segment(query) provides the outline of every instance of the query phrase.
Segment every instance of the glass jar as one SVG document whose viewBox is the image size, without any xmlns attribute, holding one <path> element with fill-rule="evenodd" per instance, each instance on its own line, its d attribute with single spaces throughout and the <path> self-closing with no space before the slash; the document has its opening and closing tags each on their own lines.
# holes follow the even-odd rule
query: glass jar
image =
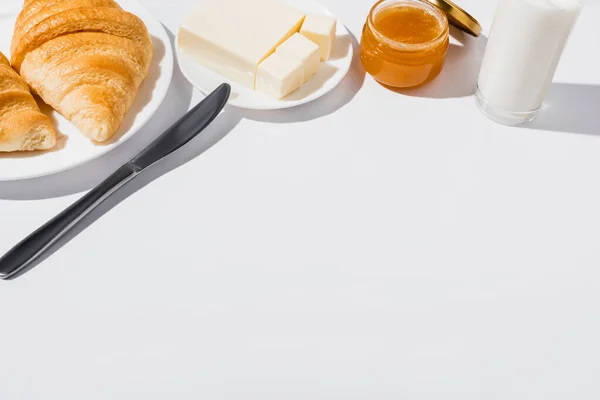
<svg viewBox="0 0 600 400">
<path fill-rule="evenodd" d="M 383 85 L 396 88 L 407 88 L 419 86 L 432 80 L 442 71 L 449 45 L 449 25 L 447 15 L 435 6 L 425 0 L 380 0 L 371 10 L 364 28 L 361 43 L 361 61 L 367 72 Z"/>
</svg>

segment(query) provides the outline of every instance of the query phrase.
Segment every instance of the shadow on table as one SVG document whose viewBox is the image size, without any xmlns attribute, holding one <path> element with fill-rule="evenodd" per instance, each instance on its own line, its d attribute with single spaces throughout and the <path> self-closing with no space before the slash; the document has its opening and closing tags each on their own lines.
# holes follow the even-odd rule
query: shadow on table
<svg viewBox="0 0 600 400">
<path fill-rule="evenodd" d="M 125 200 L 155 180 L 194 159 L 212 147 L 222 139 L 239 123 L 239 119 L 227 117 L 229 113 L 226 109 L 205 131 L 185 146 L 146 170 L 142 171 L 135 180 L 130 182 L 86 216 L 63 238 L 51 246 L 42 258 L 16 276 L 20 276 L 30 271 L 39 265 L 108 212 Z"/>
<path fill-rule="evenodd" d="M 348 41 L 350 41 L 353 48 L 353 58 L 351 67 L 347 75 L 339 86 L 323 97 L 312 102 L 304 105 L 288 109 L 274 111 L 245 110 L 239 109 L 234 111 L 237 117 L 264 122 L 277 123 L 288 123 L 310 121 L 333 113 L 347 104 L 354 98 L 363 85 L 366 73 L 360 61 L 360 45 L 355 35 L 350 31 Z M 337 54 L 333 53 L 332 58 L 342 58 L 344 54 Z M 342 43 L 350 44 L 342 40 Z"/>
<path fill-rule="evenodd" d="M 411 89 L 399 89 L 389 88 L 389 89 L 407 96 L 431 98 L 450 98 L 465 97 L 473 95 L 476 89 L 477 81 L 486 45 L 488 40 L 486 36 L 474 37 L 451 26 L 451 36 L 461 44 L 459 45 L 451 43 L 448 50 L 445 66 L 439 76 L 429 83 L 419 87 Z"/>
<path fill-rule="evenodd" d="M 21 181 L 0 183 L 0 199 L 15 200 L 28 200 L 45 199 L 69 195 L 89 190 L 111 174 L 118 167 L 131 159 L 176 121 L 172 115 L 182 115 L 189 110 L 192 96 L 192 87 L 183 76 L 175 64 L 173 81 L 162 107 L 151 119 L 143 129 L 144 135 L 135 135 L 129 141 L 118 147 L 119 151 L 113 151 L 102 157 L 80 167 L 50 176 Z M 141 173 L 138 178 L 129 183 L 85 217 L 77 226 L 51 248 L 44 257 L 22 274 L 27 272 L 42 262 L 117 205 L 153 181 L 194 159 L 215 145 L 222 139 L 240 122 L 240 118 L 232 114 L 231 109 L 226 110 L 201 134 L 185 146 Z M 172 42 L 175 37 L 167 30 Z"/>
<path fill-rule="evenodd" d="M 600 104 L 600 85 L 588 84 L 553 83 L 551 87 L 544 106 L 536 119 L 533 122 L 518 126 L 522 128 L 591 135 L 600 135 L 600 110 L 598 107 Z"/>
</svg>

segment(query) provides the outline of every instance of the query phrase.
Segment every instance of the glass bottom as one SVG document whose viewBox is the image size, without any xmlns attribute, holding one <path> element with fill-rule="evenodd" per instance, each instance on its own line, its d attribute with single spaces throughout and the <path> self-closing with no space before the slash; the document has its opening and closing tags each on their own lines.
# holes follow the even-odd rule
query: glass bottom
<svg viewBox="0 0 600 400">
<path fill-rule="evenodd" d="M 512 126 L 523 124 L 534 120 L 538 115 L 540 108 L 531 111 L 523 112 L 518 112 L 508 111 L 491 105 L 485 98 L 477 86 L 476 97 L 476 101 L 479 108 L 482 112 L 485 115 L 491 120 L 500 124 Z"/>
</svg>

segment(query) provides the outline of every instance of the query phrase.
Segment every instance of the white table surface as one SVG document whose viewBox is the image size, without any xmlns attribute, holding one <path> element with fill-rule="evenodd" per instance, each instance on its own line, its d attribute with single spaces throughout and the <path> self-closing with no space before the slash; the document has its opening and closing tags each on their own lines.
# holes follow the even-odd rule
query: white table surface
<svg viewBox="0 0 600 400">
<path fill-rule="evenodd" d="M 0 283 L 0 400 L 61 399 L 409 399 L 413 400 L 600 399 L 600 60 L 598 53 L 600 1 L 588 4 L 562 61 L 544 114 L 533 125 L 513 129 L 492 123 L 479 113 L 471 96 L 485 40 L 458 35 L 443 74 L 432 85 L 407 95 L 387 91 L 365 75 L 358 62 L 341 87 L 315 104 L 284 112 L 242 112 L 229 108 L 203 137 L 149 172 L 125 194 L 102 209 L 105 214 L 43 264 L 18 280 Z M 48 178 L 0 184 L 0 253 L 78 198 L 201 99 L 177 71 L 167 102 L 146 130 L 116 151 L 86 166 Z M 371 0 L 323 0 L 358 38 Z M 145 4 L 173 33 L 193 1 L 144 0 Z M 489 29 L 495 1 L 461 0 L 463 4 Z"/>
</svg>

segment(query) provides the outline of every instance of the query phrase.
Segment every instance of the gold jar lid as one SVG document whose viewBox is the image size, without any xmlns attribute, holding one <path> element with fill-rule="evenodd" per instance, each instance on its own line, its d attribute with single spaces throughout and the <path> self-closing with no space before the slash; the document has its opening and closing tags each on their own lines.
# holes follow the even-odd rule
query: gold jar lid
<svg viewBox="0 0 600 400">
<path fill-rule="evenodd" d="M 480 35 L 481 31 L 481 27 L 478 21 L 468 13 L 450 0 L 425 0 L 441 9 L 447 16 L 450 24 L 476 37 Z"/>
</svg>

